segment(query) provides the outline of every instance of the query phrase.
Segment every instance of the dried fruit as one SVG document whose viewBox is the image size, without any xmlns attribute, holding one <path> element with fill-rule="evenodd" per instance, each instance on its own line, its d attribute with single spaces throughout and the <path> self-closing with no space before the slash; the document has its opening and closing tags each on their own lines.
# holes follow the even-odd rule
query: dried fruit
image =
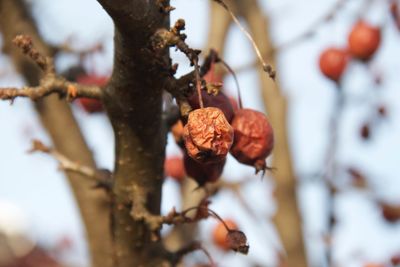
<svg viewBox="0 0 400 267">
<path fill-rule="evenodd" d="M 164 163 L 164 170 L 165 176 L 166 176 L 170 177 L 179 182 L 183 180 L 184 179 L 186 175 L 183 160 L 183 158 L 178 156 L 173 156 L 166 158 L 166 159 Z"/>
<path fill-rule="evenodd" d="M 187 153 L 191 157 L 201 163 L 214 163 L 223 160 L 226 156 L 233 143 L 233 130 L 220 109 L 212 107 L 197 109 L 189 113 L 188 121 L 184 128 L 183 136 Z"/>
<path fill-rule="evenodd" d="M 233 144 L 230 151 L 233 156 L 241 163 L 255 167 L 257 172 L 266 169 L 266 159 L 272 151 L 274 143 L 273 131 L 272 127 L 267 118 L 263 113 L 250 109 L 242 109 L 237 111 L 232 122 L 232 128 L 233 126 L 235 136 Z"/>
<path fill-rule="evenodd" d="M 236 252 L 238 252 L 244 254 L 248 254 L 249 246 L 247 242 L 247 238 L 245 234 L 241 231 L 237 230 L 230 230 L 227 235 L 226 237 L 226 241 L 230 249 L 231 249 Z"/>
<path fill-rule="evenodd" d="M 381 39 L 381 35 L 380 28 L 371 25 L 364 21 L 361 20 L 355 24 L 352 29 L 349 36 L 348 40 L 349 50 L 353 57 L 363 60 L 367 60 L 371 58 L 379 47 Z"/>
<path fill-rule="evenodd" d="M 224 250 L 228 250 L 230 249 L 230 245 L 227 240 L 228 231 L 225 226 L 222 222 L 219 222 L 215 227 L 212 234 L 214 243 L 220 248 Z M 236 230 L 239 228 L 238 227 L 235 221 L 231 219 L 226 219 L 224 221 L 229 230 Z"/>
<path fill-rule="evenodd" d="M 218 180 L 222 174 L 225 165 L 226 159 L 219 162 L 206 164 L 197 162 L 187 155 L 185 155 L 184 160 L 184 164 L 187 175 L 192 178 L 197 182 L 199 186 L 203 186 L 206 182 L 210 183 L 214 182 Z"/>
<path fill-rule="evenodd" d="M 89 113 L 93 113 L 102 112 L 104 109 L 101 101 L 97 99 L 85 98 L 79 98 L 78 101 L 84 110 Z M 81 84 L 86 85 L 92 85 L 103 86 L 107 83 L 108 79 L 109 78 L 104 76 L 88 75 L 83 75 L 77 77 L 76 81 Z"/>
<path fill-rule="evenodd" d="M 319 64 L 321 72 L 328 78 L 336 82 L 340 80 L 348 62 L 348 56 L 346 51 L 342 49 L 334 48 L 329 48 L 324 50 L 320 56 L 319 60 Z"/>
<path fill-rule="evenodd" d="M 234 115 L 234 111 L 230 100 L 225 94 L 220 91 L 215 95 L 213 94 L 208 94 L 208 93 L 205 89 L 201 90 L 201 94 L 203 101 L 204 107 L 215 107 L 221 109 L 225 116 L 229 123 L 232 119 Z M 199 102 L 199 98 L 197 92 L 194 92 L 189 98 L 188 96 L 188 101 L 192 108 L 195 109 L 199 109 L 200 107 Z"/>
</svg>

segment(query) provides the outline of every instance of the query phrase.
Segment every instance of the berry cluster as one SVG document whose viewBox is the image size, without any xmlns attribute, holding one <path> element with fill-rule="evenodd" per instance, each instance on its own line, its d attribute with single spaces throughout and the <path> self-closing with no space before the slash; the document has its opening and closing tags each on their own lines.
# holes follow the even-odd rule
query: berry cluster
<svg viewBox="0 0 400 267">
<path fill-rule="evenodd" d="M 201 90 L 200 99 L 197 91 L 187 98 L 192 109 L 185 124 L 183 120 L 179 120 L 171 129 L 176 141 L 184 151 L 184 156 L 179 163 L 177 159 L 166 159 L 165 166 L 166 174 L 180 181 L 186 174 L 191 177 L 201 186 L 209 182 L 216 182 L 221 175 L 226 161 L 226 157 L 229 152 L 239 163 L 255 167 L 256 172 L 267 170 L 266 159 L 271 153 L 274 143 L 273 130 L 268 118 L 262 113 L 251 109 L 243 108 L 238 108 L 234 101 L 224 94 L 221 90 L 211 91 L 207 90 L 209 84 L 217 83 L 221 85 L 221 79 L 214 72 L 214 64 L 212 62 L 210 70 L 203 78 L 207 84 Z M 203 106 L 199 105 L 202 100 Z M 184 167 L 185 171 L 179 169 Z"/>
<path fill-rule="evenodd" d="M 345 70 L 349 60 L 351 57 L 363 61 L 368 61 L 373 57 L 381 42 L 381 32 L 380 28 L 371 25 L 365 21 L 359 20 L 353 27 L 348 37 L 348 48 L 342 48 L 332 47 L 328 48 L 321 53 L 319 60 L 320 71 L 328 78 L 335 82 L 339 82 Z"/>
</svg>

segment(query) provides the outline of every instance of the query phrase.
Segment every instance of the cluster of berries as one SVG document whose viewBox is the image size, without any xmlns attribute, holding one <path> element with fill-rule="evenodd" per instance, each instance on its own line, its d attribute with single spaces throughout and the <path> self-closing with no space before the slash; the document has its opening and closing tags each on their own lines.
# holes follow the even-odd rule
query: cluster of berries
<svg viewBox="0 0 400 267">
<path fill-rule="evenodd" d="M 319 59 L 319 64 L 321 72 L 328 78 L 335 82 L 339 82 L 345 70 L 349 60 L 351 57 L 359 60 L 366 61 L 371 59 L 379 47 L 381 42 L 381 32 L 380 28 L 371 25 L 365 21 L 359 20 L 353 27 L 348 37 L 348 47 L 344 48 L 330 47 L 323 51 Z"/>
<path fill-rule="evenodd" d="M 267 170 L 266 160 L 273 148 L 274 140 L 272 127 L 267 117 L 262 113 L 252 109 L 238 108 L 236 103 L 221 91 L 210 93 L 204 88 L 200 91 L 204 107 L 200 108 L 198 92 L 194 93 L 187 99 L 192 109 L 185 124 L 181 119 L 172 127 L 172 132 L 176 141 L 184 151 L 184 157 L 167 158 L 165 165 L 166 175 L 173 177 L 180 180 L 187 175 L 195 180 L 200 187 L 209 182 L 216 182 L 221 175 L 229 152 L 239 162 L 246 165 L 254 166 L 257 172 Z M 209 74 L 215 70 L 211 68 L 209 72 L 203 77 L 208 84 L 221 83 L 221 78 Z"/>
</svg>

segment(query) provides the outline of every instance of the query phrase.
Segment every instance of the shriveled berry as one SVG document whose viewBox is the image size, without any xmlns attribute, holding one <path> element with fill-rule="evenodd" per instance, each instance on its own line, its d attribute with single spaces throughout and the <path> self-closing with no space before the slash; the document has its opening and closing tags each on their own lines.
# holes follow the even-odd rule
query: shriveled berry
<svg viewBox="0 0 400 267">
<path fill-rule="evenodd" d="M 231 147 L 233 142 L 233 129 L 226 119 L 224 114 L 220 109 L 212 107 L 206 107 L 208 108 L 197 109 L 189 113 L 188 121 L 184 128 L 183 136 L 187 153 L 191 157 L 201 163 L 209 163 L 221 161 L 225 158 Z"/>
<path fill-rule="evenodd" d="M 233 156 L 241 163 L 255 167 L 257 172 L 266 169 L 266 159 L 272 151 L 274 143 L 273 129 L 268 119 L 263 113 L 250 109 L 242 109 L 237 111 L 232 122 L 232 128 L 233 126 L 235 136 L 233 144 L 230 151 Z"/>
<path fill-rule="evenodd" d="M 184 164 L 187 175 L 195 180 L 200 187 L 207 183 L 212 183 L 216 181 L 221 177 L 225 164 L 226 160 L 225 159 L 221 161 L 214 163 L 206 164 L 193 160 L 190 156 L 186 155 L 184 157 Z"/>
<path fill-rule="evenodd" d="M 229 123 L 232 119 L 234 115 L 234 111 L 230 100 L 223 92 L 219 91 L 216 95 L 212 94 L 208 94 L 207 90 L 202 89 L 201 92 L 204 107 L 215 107 L 221 109 Z M 199 102 L 199 98 L 197 92 L 194 92 L 189 98 L 188 96 L 188 101 L 192 108 L 196 109 L 200 108 Z"/>
<path fill-rule="evenodd" d="M 172 157 L 167 157 L 164 163 L 164 170 L 165 176 L 166 176 L 170 177 L 179 182 L 183 180 L 184 179 L 186 175 L 183 160 L 183 158 L 179 156 L 170 156 Z"/>
<path fill-rule="evenodd" d="M 342 49 L 336 48 L 328 48 L 321 53 L 319 60 L 319 64 L 321 72 L 328 78 L 336 82 L 338 82 L 341 78 L 343 73 L 346 68 L 348 61 L 348 56 L 346 51 Z"/>
<path fill-rule="evenodd" d="M 228 231 L 225 226 L 222 222 L 219 222 L 215 227 L 212 234 L 214 243 L 220 248 L 224 250 L 228 250 L 230 249 L 230 245 L 227 240 Z M 236 230 L 239 228 L 238 227 L 235 221 L 231 219 L 226 219 L 224 221 L 229 230 Z"/>
<path fill-rule="evenodd" d="M 350 32 L 348 40 L 349 50 L 353 57 L 357 58 L 361 60 L 367 60 L 371 58 L 379 47 L 381 40 L 381 33 L 380 28 L 371 25 L 364 21 L 360 20 L 355 24 Z"/>
</svg>

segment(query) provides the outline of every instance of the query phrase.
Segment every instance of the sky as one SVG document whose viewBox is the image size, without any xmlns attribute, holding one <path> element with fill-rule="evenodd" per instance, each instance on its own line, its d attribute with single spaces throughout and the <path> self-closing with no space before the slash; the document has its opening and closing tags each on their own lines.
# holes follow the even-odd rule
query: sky
<svg viewBox="0 0 400 267">
<path fill-rule="evenodd" d="M 339 127 L 338 161 L 343 167 L 356 166 L 366 173 L 373 191 L 345 189 L 338 194 L 335 204 L 338 223 L 333 240 L 333 253 L 337 266 L 360 267 L 363 262 L 381 262 L 400 250 L 400 224 L 388 224 L 382 219 L 375 198 L 400 204 L 400 181 L 398 177 L 400 141 L 400 125 L 396 120 L 400 115 L 400 105 L 395 101 L 400 97 L 398 72 L 400 68 L 400 34 L 391 22 L 382 1 L 375 0 L 371 11 L 360 15 L 372 23 L 385 26 L 380 50 L 369 66 L 352 61 L 342 82 L 347 101 Z M 301 182 L 298 192 L 310 258 L 314 266 L 321 266 L 323 245 L 321 238 L 326 222 L 325 208 L 326 192 L 320 180 L 306 178 L 311 174 L 319 172 L 323 166 L 328 139 L 328 125 L 331 117 L 336 115 L 333 108 L 338 89 L 319 73 L 318 58 L 322 50 L 329 46 L 346 46 L 348 33 L 360 12 L 361 0 L 349 1 L 331 22 L 314 25 L 325 13 L 330 11 L 335 1 L 259 0 L 264 12 L 271 17 L 273 41 L 278 45 L 287 43 L 312 27 L 317 27 L 313 36 L 280 53 L 278 59 L 278 74 L 289 103 L 289 116 L 290 140 L 296 172 Z M 65 258 L 71 265 L 86 265 L 86 251 L 80 219 L 63 174 L 57 170 L 57 162 L 45 155 L 27 153 L 32 138 L 37 138 L 50 145 L 50 140 L 41 127 L 29 101 L 18 98 L 12 106 L 7 102 L 0 102 L 0 227 L 27 232 L 32 239 L 46 246 L 52 246 L 63 236 L 70 236 L 74 242 L 73 250 Z M 109 74 L 112 68 L 112 22 L 95 0 L 30 0 L 41 31 L 48 42 L 60 44 L 68 40 L 77 50 L 90 47 L 99 42 L 105 43 L 105 52 L 92 58 L 87 64 L 88 69 L 100 75 Z M 229 157 L 223 176 L 233 180 L 254 175 L 254 180 L 243 188 L 243 192 L 258 216 L 257 222 L 240 208 L 231 209 L 240 205 L 229 192 L 223 192 L 214 198 L 212 208 L 224 217 L 233 217 L 244 229 L 251 245 L 249 257 L 254 261 L 269 265 L 275 262 L 274 248 L 280 246 L 273 226 L 268 219 L 272 217 L 275 209 L 272 194 L 274 181 L 269 177 L 262 180 L 255 176 L 251 168 L 240 165 Z M 113 132 L 103 115 L 88 115 L 74 105 L 74 112 L 100 167 L 113 169 Z M 172 22 L 179 18 L 186 19 L 187 42 L 193 47 L 200 48 L 206 46 L 208 0 L 171 0 L 177 9 L 171 13 Z M 225 59 L 234 69 L 256 60 L 250 44 L 236 27 L 232 27 L 228 35 Z M 263 111 L 256 71 L 250 69 L 239 73 L 244 105 Z M 373 107 L 384 102 L 388 109 L 389 117 L 373 129 L 372 139 L 366 143 L 358 137 L 359 128 Z M 0 86 L 23 86 L 23 81 L 14 71 L 7 56 L 0 55 Z M 174 197 L 178 191 L 177 184 L 167 179 L 164 188 L 162 211 L 167 212 L 175 205 L 179 206 L 179 200 Z M 235 254 L 226 255 L 214 249 L 215 260 L 225 266 L 245 266 L 248 258 Z M 211 246 L 210 232 L 215 222 L 201 222 L 200 232 L 206 245 Z M 60 71 L 77 62 L 75 55 L 61 55 L 56 62 Z M 178 76 L 190 70 L 186 60 L 181 54 L 172 51 L 173 60 L 180 63 Z M 371 70 L 383 73 L 383 82 L 379 89 L 373 82 Z M 233 79 L 229 76 L 224 82 L 228 93 L 235 94 Z M 180 153 L 170 138 L 167 155 Z M 349 177 L 342 174 L 337 178 L 345 184 Z"/>
</svg>

